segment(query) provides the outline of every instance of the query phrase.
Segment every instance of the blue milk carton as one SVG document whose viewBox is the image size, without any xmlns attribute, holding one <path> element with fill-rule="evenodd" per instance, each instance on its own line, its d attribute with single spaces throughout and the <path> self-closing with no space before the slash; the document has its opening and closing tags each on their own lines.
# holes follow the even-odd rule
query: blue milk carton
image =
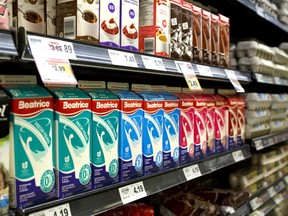
<svg viewBox="0 0 288 216">
<path fill-rule="evenodd" d="M 36 84 L 36 78 L 32 76 L 31 84 L 2 85 L 11 98 L 10 127 L 10 151 L 11 155 L 10 162 L 10 170 L 11 190 L 10 205 L 13 208 L 26 208 L 30 206 L 40 204 L 56 198 L 55 177 L 55 173 L 53 157 L 54 136 L 53 111 L 53 97 L 47 90 L 41 87 Z M 29 76 L 23 79 L 29 79 Z"/>
<path fill-rule="evenodd" d="M 92 149 L 91 153 L 92 159 L 92 173 L 93 189 L 95 189 L 111 185 L 119 182 L 119 175 L 118 148 L 119 140 L 120 104 L 120 100 L 115 94 L 110 91 L 106 89 L 106 85 L 105 82 L 89 81 L 79 81 L 78 84 L 81 89 L 89 95 L 92 99 L 92 103 L 91 107 L 92 113 Z"/>
<path fill-rule="evenodd" d="M 143 174 L 143 167 L 142 144 L 142 129 L 143 115 L 144 115 L 142 107 L 143 105 L 143 101 L 141 97 L 133 92 L 128 90 L 129 88 L 128 83 L 120 83 L 108 82 L 108 88 L 120 98 L 120 105 L 121 115 L 119 131 L 119 135 L 120 137 L 118 154 L 119 154 L 120 177 L 120 181 L 124 181 L 142 176 Z"/>
<path fill-rule="evenodd" d="M 56 162 L 58 190 L 58 197 L 62 198 L 81 193 L 92 189 L 90 157 L 91 129 L 91 98 L 85 93 L 75 87 L 49 87 L 50 92 L 54 95 L 55 117 L 55 129 L 56 151 Z"/>
<path fill-rule="evenodd" d="M 142 146 L 144 167 L 144 175 L 146 175 L 160 171 L 163 167 L 163 150 L 162 146 L 163 142 L 163 131 L 164 111 L 163 109 L 164 105 L 164 101 L 162 97 L 155 93 L 151 91 L 151 86 L 147 85 L 132 84 L 132 90 L 136 92 L 144 99 L 143 106 L 144 111 L 143 130 L 143 142 Z"/>
</svg>

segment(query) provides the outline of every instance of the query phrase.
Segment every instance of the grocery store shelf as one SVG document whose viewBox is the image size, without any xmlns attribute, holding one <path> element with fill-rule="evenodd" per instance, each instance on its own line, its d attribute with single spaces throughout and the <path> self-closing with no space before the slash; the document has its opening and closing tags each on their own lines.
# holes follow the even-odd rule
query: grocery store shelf
<svg viewBox="0 0 288 216">
<path fill-rule="evenodd" d="M 232 216 L 244 216 L 249 214 L 250 212 L 250 208 L 248 202 L 246 202 L 234 211 L 236 212 L 232 214 L 229 215 Z"/>
<path fill-rule="evenodd" d="M 267 75 L 256 73 L 254 75 L 253 73 L 255 80 L 259 83 L 270 84 L 284 86 L 288 86 L 288 79 L 283 78 L 279 77 L 275 77 Z"/>
<path fill-rule="evenodd" d="M 8 60 L 12 59 L 16 56 L 18 55 L 17 49 L 16 49 L 13 37 L 13 32 L 6 30 L 0 30 L 0 61 L 3 60 Z"/>
<path fill-rule="evenodd" d="M 175 64 L 176 60 L 168 58 L 154 56 L 146 54 L 132 52 L 101 46 L 96 45 L 89 43 L 79 41 L 53 37 L 41 35 L 25 31 L 25 29 L 21 28 L 19 30 L 19 40 L 21 45 L 20 50 L 21 60 L 28 61 L 33 61 L 33 56 L 31 55 L 30 48 L 27 42 L 27 38 L 30 36 L 38 36 L 39 39 L 44 38 L 51 38 L 72 43 L 74 48 L 77 60 L 70 59 L 71 64 L 77 66 L 106 69 L 120 71 L 120 70 L 144 73 L 156 74 L 170 76 L 174 76 L 183 77 L 182 73 L 179 73 Z M 215 67 L 209 66 L 205 66 L 197 64 L 192 63 L 192 67 L 196 74 L 200 79 L 214 80 L 221 81 L 229 81 L 224 68 Z M 111 61 L 109 53 L 112 50 L 120 51 L 122 56 L 126 54 L 134 56 L 136 63 L 132 66 L 123 66 L 125 62 L 120 62 L 120 64 Z M 143 59 L 143 57 L 149 57 L 156 61 L 159 60 L 160 62 L 160 67 L 153 68 L 145 66 Z M 251 73 L 243 73 L 238 71 L 234 71 L 239 81 L 244 82 L 251 82 Z M 206 73 L 207 69 L 209 73 Z M 154 67 L 156 65 L 153 63 Z M 163 65 L 161 69 L 162 62 Z"/>
<path fill-rule="evenodd" d="M 238 149 L 209 157 L 208 157 L 203 160 L 195 162 L 187 166 L 176 168 L 172 170 L 140 178 L 136 180 L 126 182 L 96 191 L 91 191 L 75 196 L 59 200 L 52 201 L 44 204 L 24 209 L 17 209 L 17 215 L 28 215 L 32 213 L 39 212 L 45 209 L 54 208 L 60 205 L 69 204 L 73 216 L 79 215 L 94 215 L 123 204 L 119 188 L 126 188 L 138 183 L 142 182 L 146 192 L 147 196 L 158 193 L 172 187 L 212 172 L 246 159 L 251 157 L 250 148 L 248 144 Z M 195 169 L 196 166 L 199 169 Z M 191 173 L 188 173 L 190 169 Z"/>
<path fill-rule="evenodd" d="M 263 136 L 252 139 L 251 142 L 252 147 L 256 149 L 258 151 L 263 149 L 274 145 L 288 140 L 288 131 L 283 132 L 277 133 L 276 133 Z"/>
<path fill-rule="evenodd" d="M 267 13 L 261 8 L 257 6 L 249 0 L 236 0 L 244 6 L 255 12 L 256 14 L 266 20 L 272 24 L 276 26 L 280 29 L 281 29 L 285 32 L 288 33 L 288 25 L 286 25 L 282 23 L 273 17 L 269 14 Z"/>
</svg>

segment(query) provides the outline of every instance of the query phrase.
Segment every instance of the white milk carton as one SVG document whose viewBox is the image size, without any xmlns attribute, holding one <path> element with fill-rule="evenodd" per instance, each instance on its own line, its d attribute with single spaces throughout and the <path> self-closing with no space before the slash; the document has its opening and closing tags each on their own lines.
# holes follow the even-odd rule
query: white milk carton
<svg viewBox="0 0 288 216">
<path fill-rule="evenodd" d="M 111 89 L 120 99 L 121 121 L 120 119 L 119 134 L 120 138 L 119 143 L 119 157 L 120 177 L 120 181 L 124 181 L 135 178 L 141 177 L 143 174 L 143 167 L 142 144 L 142 124 L 144 115 L 142 107 L 143 105 L 143 101 L 141 97 L 133 92 L 128 90 L 129 88 L 128 83 L 118 83 L 108 82 L 108 89 Z"/>
<path fill-rule="evenodd" d="M 144 171 L 144 175 L 146 175 L 160 171 L 163 167 L 163 147 L 162 149 L 163 141 L 163 130 L 164 112 L 163 108 L 164 104 L 163 98 L 157 94 L 151 91 L 151 87 L 148 85 L 132 84 L 132 90 L 134 91 L 143 98 L 144 119 L 143 120 L 143 142 L 142 147 L 143 155 Z"/>
<path fill-rule="evenodd" d="M 62 198 L 81 193 L 92 189 L 90 155 L 91 131 L 91 98 L 82 91 L 74 87 L 49 87 L 50 92 L 54 95 L 55 119 L 56 162 L 58 191 L 58 197 Z"/>
<path fill-rule="evenodd" d="M 121 35 L 120 48 L 125 49 L 133 51 L 138 51 L 139 25 L 139 0 L 121 0 L 121 17 L 120 21 L 121 31 Z"/>
<path fill-rule="evenodd" d="M 91 111 L 92 109 L 92 149 L 91 153 L 92 157 L 92 174 L 93 188 L 96 189 L 114 184 L 119 182 L 119 173 L 118 150 L 119 136 L 120 108 L 120 101 L 118 97 L 113 93 L 105 88 L 106 86 L 105 82 L 89 81 L 78 81 L 78 86 L 92 98 Z"/>
<path fill-rule="evenodd" d="M 100 32 L 100 39 L 99 44 L 118 48 L 120 47 L 120 0 L 111 0 L 107 1 L 100 1 Z"/>
<path fill-rule="evenodd" d="M 53 159 L 54 142 L 53 105 L 53 99 L 50 93 L 45 89 L 35 84 L 37 78 L 33 77 L 30 84 L 8 84 L 9 82 L 3 85 L 4 88 L 11 98 L 10 129 L 10 150 L 11 154 L 10 163 L 10 179 L 11 187 L 10 206 L 13 208 L 24 208 L 46 202 L 56 197 L 54 160 Z M 23 83 L 30 83 L 28 79 L 27 82 L 23 81 Z M 16 80 L 15 76 L 12 81 Z"/>
</svg>

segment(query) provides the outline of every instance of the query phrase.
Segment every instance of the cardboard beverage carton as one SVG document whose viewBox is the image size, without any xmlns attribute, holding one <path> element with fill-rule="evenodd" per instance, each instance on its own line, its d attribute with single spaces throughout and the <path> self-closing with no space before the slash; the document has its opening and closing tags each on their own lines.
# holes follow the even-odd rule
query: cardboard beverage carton
<svg viewBox="0 0 288 216">
<path fill-rule="evenodd" d="M 192 44 L 193 40 L 192 39 L 193 35 L 192 30 L 192 4 L 189 2 L 183 1 L 182 16 L 182 40 L 183 52 L 182 59 L 191 62 L 193 59 Z"/>
</svg>

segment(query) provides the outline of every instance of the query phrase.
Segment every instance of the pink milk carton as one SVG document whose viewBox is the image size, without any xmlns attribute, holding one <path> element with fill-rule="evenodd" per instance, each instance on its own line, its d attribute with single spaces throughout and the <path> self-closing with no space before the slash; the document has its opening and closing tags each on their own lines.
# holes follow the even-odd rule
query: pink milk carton
<svg viewBox="0 0 288 216">
<path fill-rule="evenodd" d="M 7 2 L 9 1 L 6 0 L 0 0 L 0 29 L 8 29 L 9 27 L 8 11 L 8 6 Z"/>
</svg>

